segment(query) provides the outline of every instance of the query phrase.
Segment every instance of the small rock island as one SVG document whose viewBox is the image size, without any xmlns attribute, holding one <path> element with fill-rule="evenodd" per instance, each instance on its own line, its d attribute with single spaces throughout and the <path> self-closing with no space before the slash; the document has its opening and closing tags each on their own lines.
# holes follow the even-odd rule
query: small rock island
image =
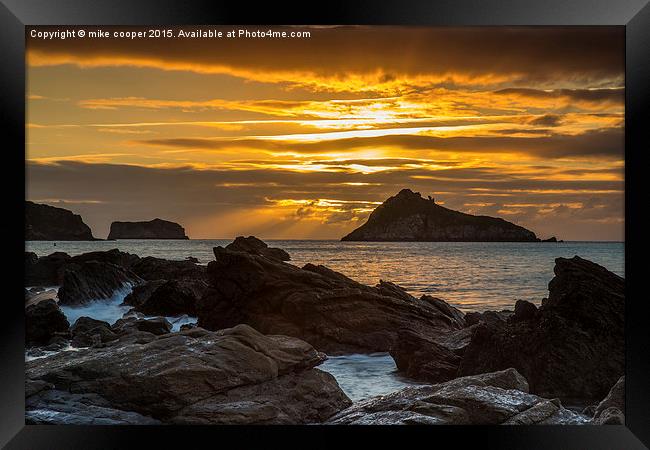
<svg viewBox="0 0 650 450">
<path fill-rule="evenodd" d="M 183 227 L 177 223 L 156 218 L 150 221 L 134 222 L 112 222 L 110 228 L 108 239 L 170 239 L 185 240 L 189 239 Z"/>
<path fill-rule="evenodd" d="M 76 214 L 69 210 L 42 204 L 26 201 L 25 204 L 25 241 L 92 241 L 96 240 L 93 236 L 90 227 L 84 223 L 80 215 Z"/>
<path fill-rule="evenodd" d="M 341 241 L 396 241 L 451 242 L 540 242 L 534 232 L 500 218 L 472 215 L 452 210 L 436 204 L 433 198 L 424 199 L 420 194 L 404 188 L 396 195 L 387 199 L 371 213 L 366 223 L 342 238 Z"/>
</svg>

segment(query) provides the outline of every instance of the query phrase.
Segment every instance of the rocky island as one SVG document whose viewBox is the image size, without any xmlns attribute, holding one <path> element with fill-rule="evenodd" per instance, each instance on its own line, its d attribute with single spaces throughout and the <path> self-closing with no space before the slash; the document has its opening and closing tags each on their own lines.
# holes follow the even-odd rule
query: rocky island
<svg viewBox="0 0 650 450">
<path fill-rule="evenodd" d="M 431 197 L 427 199 L 409 189 L 403 189 L 396 195 L 386 200 L 371 213 L 366 223 L 342 238 L 341 241 L 404 241 L 451 242 L 536 242 L 540 241 L 533 232 L 503 219 L 486 216 L 476 216 L 452 210 L 437 204 Z"/>
<path fill-rule="evenodd" d="M 176 239 L 185 240 L 190 238 L 186 235 L 183 227 L 177 223 L 156 218 L 150 221 L 134 222 L 121 222 L 117 221 L 111 223 L 108 240 L 120 239 Z"/>
<path fill-rule="evenodd" d="M 624 280 L 603 267 L 579 257 L 556 259 L 548 297 L 539 306 L 519 300 L 511 310 L 464 313 L 439 298 L 426 295 L 416 298 L 396 284 L 381 280 L 376 286 L 366 286 L 324 266 L 307 263 L 302 268 L 282 261 L 287 258 L 254 237 L 239 238 L 232 245 L 214 248 L 214 259 L 206 267 L 190 261 L 143 257 L 114 249 L 71 256 L 61 252 L 46 256 L 25 255 L 26 285 L 61 286 L 48 296 L 41 286 L 25 289 L 26 341 L 26 423 L 34 424 L 470 424 L 624 424 Z M 403 376 L 423 383 L 353 403 L 332 375 L 317 368 L 332 354 L 389 352 Z M 61 308 L 100 300 L 127 285 L 133 289 L 123 303 L 133 308 L 112 324 L 85 316 L 69 323 Z M 199 323 L 186 324 L 173 332 L 167 315 L 195 315 Z"/>
<path fill-rule="evenodd" d="M 25 203 L 25 240 L 28 241 L 91 241 L 96 240 L 93 236 L 90 228 L 83 221 L 80 215 L 76 214 L 66 209 L 27 201 Z"/>
</svg>

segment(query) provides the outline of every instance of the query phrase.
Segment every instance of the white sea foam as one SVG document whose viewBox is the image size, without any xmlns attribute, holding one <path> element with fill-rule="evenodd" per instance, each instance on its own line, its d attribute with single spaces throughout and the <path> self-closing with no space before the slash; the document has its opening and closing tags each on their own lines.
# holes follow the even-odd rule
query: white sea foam
<svg viewBox="0 0 650 450">
<path fill-rule="evenodd" d="M 131 307 L 127 305 L 122 305 L 124 299 L 132 290 L 132 286 L 127 283 L 123 288 L 116 290 L 110 298 L 102 299 L 92 300 L 82 305 L 74 306 L 64 305 L 60 305 L 61 309 L 71 325 L 79 318 L 84 316 L 107 322 L 111 324 L 122 317 Z"/>
</svg>

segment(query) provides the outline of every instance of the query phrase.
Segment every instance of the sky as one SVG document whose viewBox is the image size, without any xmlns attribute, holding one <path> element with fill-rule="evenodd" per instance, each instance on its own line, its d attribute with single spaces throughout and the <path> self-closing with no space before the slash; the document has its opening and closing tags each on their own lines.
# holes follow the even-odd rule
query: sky
<svg viewBox="0 0 650 450">
<path fill-rule="evenodd" d="M 310 37 L 278 39 L 246 38 L 37 39 L 27 36 L 27 120 L 26 129 L 27 199 L 67 208 L 81 215 L 96 237 L 106 238 L 111 222 L 149 220 L 157 217 L 182 223 L 191 238 L 226 238 L 252 234 L 264 239 L 337 239 L 364 223 L 373 208 L 405 187 L 430 196 L 445 207 L 473 214 L 497 216 L 529 228 L 542 238 L 553 236 L 567 240 L 624 240 L 624 27 L 512 27 L 443 28 L 363 26 L 273 27 L 273 31 L 309 31 Z M 227 33 L 232 27 L 203 27 Z M 135 29 L 104 27 L 110 31 Z"/>
</svg>

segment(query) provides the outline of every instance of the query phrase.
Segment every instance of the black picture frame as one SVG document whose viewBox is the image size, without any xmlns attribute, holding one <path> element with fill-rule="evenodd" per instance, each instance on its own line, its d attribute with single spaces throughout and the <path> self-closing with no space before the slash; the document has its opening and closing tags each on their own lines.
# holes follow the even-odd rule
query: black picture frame
<svg viewBox="0 0 650 450">
<path fill-rule="evenodd" d="M 4 284 L 0 373 L 0 444 L 10 448 L 130 448 L 140 441 L 151 447 L 195 447 L 204 442 L 222 446 L 226 439 L 234 439 L 239 448 L 259 448 L 296 446 L 317 448 L 343 445 L 358 437 L 369 447 L 372 443 L 410 445 L 427 444 L 494 448 L 641 449 L 650 443 L 650 328 L 647 324 L 647 296 L 642 295 L 646 264 L 641 246 L 648 223 L 643 211 L 648 186 L 643 157 L 650 147 L 645 119 L 650 97 L 650 7 L 647 0 L 524 0 L 464 0 L 428 1 L 402 0 L 398 2 L 352 1 L 306 2 L 300 5 L 265 3 L 153 0 L 0 0 L 0 38 L 3 61 L 0 65 L 4 148 L 3 203 L 8 215 L 0 222 L 8 257 L 6 267 L 13 267 Z M 23 266 L 18 263 L 24 250 L 23 232 L 24 184 L 18 185 L 24 174 L 18 167 L 24 167 L 25 120 L 25 25 L 150 25 L 155 24 L 391 24 L 443 26 L 545 25 L 616 25 L 625 27 L 626 38 L 625 187 L 626 355 L 626 426 L 412 427 L 247 427 L 25 426 L 24 418 L 24 307 L 17 299 L 24 295 L 17 279 L 23 277 Z"/>
</svg>

